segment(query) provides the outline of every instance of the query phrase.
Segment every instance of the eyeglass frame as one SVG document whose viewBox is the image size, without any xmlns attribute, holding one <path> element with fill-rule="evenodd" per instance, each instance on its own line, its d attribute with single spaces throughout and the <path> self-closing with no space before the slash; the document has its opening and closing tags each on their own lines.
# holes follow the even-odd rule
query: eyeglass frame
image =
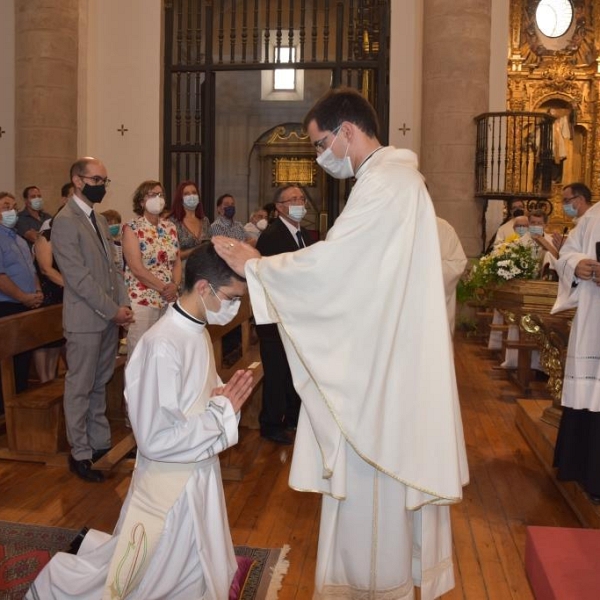
<svg viewBox="0 0 600 600">
<path fill-rule="evenodd" d="M 322 153 L 327 149 L 324 145 L 328 137 L 333 134 L 337 137 L 337 134 L 341 128 L 342 124 L 337 126 L 337 127 L 330 131 L 323 137 L 313 143 L 313 147 L 314 146 L 318 154 Z"/>
<path fill-rule="evenodd" d="M 240 296 L 236 296 L 230 297 L 227 293 L 223 292 L 220 288 L 216 290 L 215 289 L 211 283 L 210 282 L 208 283 L 209 287 L 215 296 L 221 301 L 225 300 L 230 302 L 241 301 L 241 297 Z M 218 292 L 220 292 L 226 297 L 223 299 L 218 296 Z"/>
<path fill-rule="evenodd" d="M 163 192 L 155 192 L 151 191 L 146 193 L 145 197 L 151 198 L 155 198 L 156 197 L 164 199 L 165 197 L 165 193 Z"/>
<path fill-rule="evenodd" d="M 79 177 L 83 179 L 90 179 L 94 181 L 94 186 L 104 185 L 106 189 L 110 186 L 111 182 L 111 181 L 108 177 L 104 178 L 100 177 L 102 176 L 97 175 L 89 176 L 91 175 L 78 174 L 78 178 Z"/>
<path fill-rule="evenodd" d="M 277 199 L 276 204 L 282 204 L 286 205 L 292 202 L 294 202 L 298 201 L 302 204 L 306 204 L 307 200 L 306 196 L 302 196 L 302 198 L 296 198 L 298 197 L 291 198 L 287 200 L 278 200 Z"/>
</svg>

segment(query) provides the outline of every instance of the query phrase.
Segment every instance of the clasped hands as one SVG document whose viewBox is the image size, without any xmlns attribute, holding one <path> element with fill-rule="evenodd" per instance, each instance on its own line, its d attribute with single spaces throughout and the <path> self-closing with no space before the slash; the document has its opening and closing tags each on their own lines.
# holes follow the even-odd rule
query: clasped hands
<svg viewBox="0 0 600 600">
<path fill-rule="evenodd" d="M 251 394 L 253 386 L 253 372 L 250 370 L 237 370 L 225 385 L 217 387 L 212 390 L 211 396 L 224 396 L 228 398 L 237 414 L 241 408 Z"/>
</svg>

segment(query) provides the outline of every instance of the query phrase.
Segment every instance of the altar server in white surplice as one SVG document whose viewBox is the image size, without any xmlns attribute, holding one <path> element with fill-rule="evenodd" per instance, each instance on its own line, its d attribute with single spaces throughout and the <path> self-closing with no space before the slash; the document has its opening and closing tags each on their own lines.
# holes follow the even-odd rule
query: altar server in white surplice
<svg viewBox="0 0 600 600">
<path fill-rule="evenodd" d="M 354 90 L 330 90 L 309 112 L 304 122 L 322 168 L 336 178 L 357 178 L 344 209 L 324 241 L 292 253 L 262 258 L 248 245 L 222 237 L 212 238 L 217 250 L 239 274 L 246 273 L 256 323 L 277 322 L 287 354 L 295 386 L 302 400 L 290 477 L 293 489 L 323 493 L 314 598 L 413 599 L 413 585 L 421 585 L 421 599 L 430 600 L 454 587 L 449 505 L 460 500 L 468 475 L 445 300 L 436 217 L 413 152 L 381 146 L 377 138 L 377 118 L 370 104 Z"/>
<path fill-rule="evenodd" d="M 554 455 L 554 466 L 558 468 L 557 479 L 565 481 L 578 481 L 594 504 L 600 504 L 600 268 L 599 255 L 600 250 L 600 204 L 595 204 L 585 211 L 561 248 L 556 267 L 559 278 L 559 293 L 551 313 L 577 308 L 570 331 L 561 400 L 563 408 Z"/>
<path fill-rule="evenodd" d="M 454 228 L 444 219 L 437 217 L 437 224 L 440 246 L 447 313 L 451 332 L 454 333 L 455 327 L 456 301 L 456 289 L 459 281 L 465 270 L 467 263 L 467 258 L 460 242 L 460 240 Z"/>
<path fill-rule="evenodd" d="M 252 374 L 239 370 L 225 386 L 216 374 L 211 341 L 206 330 L 206 322 L 223 324 L 234 317 L 239 307 L 239 296 L 246 292 L 246 283 L 231 271 L 208 244 L 197 249 L 187 258 L 184 294 L 139 341 L 126 370 L 126 395 L 130 420 L 138 446 L 137 460 L 129 491 L 113 536 L 90 529 L 76 555 L 63 553 L 56 554 L 37 578 L 26 596 L 27 600 L 114 599 L 222 600 L 228 598 L 229 588 L 237 567 L 226 514 L 218 453 L 238 442 L 238 412 L 251 392 Z"/>
</svg>

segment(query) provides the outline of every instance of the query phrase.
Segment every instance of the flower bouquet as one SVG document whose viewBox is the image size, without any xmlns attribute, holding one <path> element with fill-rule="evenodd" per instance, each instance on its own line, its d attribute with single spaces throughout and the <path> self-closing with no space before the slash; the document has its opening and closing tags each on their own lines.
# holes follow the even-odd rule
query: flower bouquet
<svg viewBox="0 0 600 600">
<path fill-rule="evenodd" d="M 504 243 L 498 245 L 489 253 L 481 257 L 471 268 L 459 284 L 458 297 L 459 301 L 465 301 L 474 299 L 483 300 L 492 288 L 512 279 L 537 279 L 540 264 L 536 249 L 533 245 L 525 245 L 520 243 L 517 235 L 509 237 Z"/>
</svg>

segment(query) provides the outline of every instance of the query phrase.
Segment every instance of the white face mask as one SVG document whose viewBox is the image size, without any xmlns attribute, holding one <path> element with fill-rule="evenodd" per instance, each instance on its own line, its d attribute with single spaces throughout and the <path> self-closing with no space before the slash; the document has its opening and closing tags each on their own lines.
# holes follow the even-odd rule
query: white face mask
<svg viewBox="0 0 600 600">
<path fill-rule="evenodd" d="M 289 217 L 293 220 L 300 223 L 306 214 L 306 208 L 302 205 L 290 205 L 289 208 Z"/>
<path fill-rule="evenodd" d="M 44 203 L 43 198 L 38 197 L 31 200 L 31 208 L 34 210 L 38 211 L 42 209 Z"/>
<path fill-rule="evenodd" d="M 263 218 L 264 219 L 260 219 L 256 224 L 257 229 L 260 231 L 264 231 L 268 225 L 268 221 L 267 220 Z"/>
<path fill-rule="evenodd" d="M 194 194 L 190 194 L 192 195 L 187 195 L 183 197 L 183 203 L 186 209 L 195 210 L 199 203 L 199 196 Z"/>
<path fill-rule="evenodd" d="M 145 206 L 145 210 L 151 214 L 156 215 L 160 214 L 164 208 L 165 204 L 165 199 L 160 197 L 156 196 L 155 197 L 151 197 L 146 200 Z"/>
<path fill-rule="evenodd" d="M 330 147 L 325 150 L 321 155 L 317 156 L 316 160 L 320 167 L 327 173 L 333 177 L 339 179 L 346 179 L 354 176 L 354 171 L 350 157 L 348 155 L 349 144 L 347 147 L 345 156 L 341 158 L 336 157 L 333 153 L 332 148 L 339 135 L 339 132 L 335 137 Z"/>
<path fill-rule="evenodd" d="M 8 228 L 13 228 L 16 224 L 18 220 L 18 216 L 16 210 L 13 209 L 2 212 L 2 225 Z"/>
<path fill-rule="evenodd" d="M 225 325 L 232 321 L 238 313 L 241 302 L 240 298 L 232 300 L 221 300 L 211 285 L 209 284 L 211 291 L 220 302 L 220 307 L 219 311 L 212 311 L 206 307 L 206 305 L 201 295 L 200 297 L 205 309 L 207 323 L 214 325 Z"/>
</svg>

